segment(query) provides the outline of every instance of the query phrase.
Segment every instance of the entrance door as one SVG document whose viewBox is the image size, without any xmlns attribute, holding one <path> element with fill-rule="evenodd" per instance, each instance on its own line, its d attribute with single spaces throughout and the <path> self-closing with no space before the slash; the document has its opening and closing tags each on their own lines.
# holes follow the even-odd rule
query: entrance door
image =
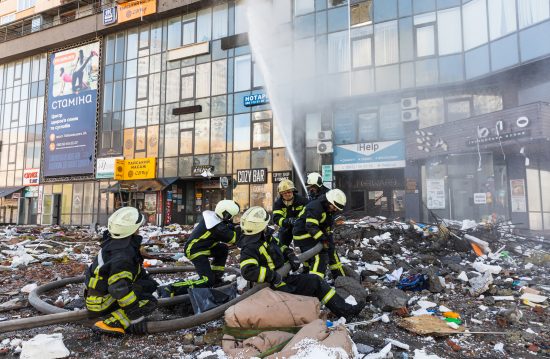
<svg viewBox="0 0 550 359">
<path fill-rule="evenodd" d="M 451 219 L 457 220 L 470 219 L 474 219 L 478 218 L 476 209 L 473 202 L 474 184 L 474 179 L 466 178 L 461 178 L 459 179 L 450 179 L 450 197 Z"/>
<path fill-rule="evenodd" d="M 353 211 L 359 211 L 363 212 L 366 211 L 365 202 L 365 196 L 366 192 L 364 191 L 352 191 L 351 194 L 350 209 Z"/>
</svg>

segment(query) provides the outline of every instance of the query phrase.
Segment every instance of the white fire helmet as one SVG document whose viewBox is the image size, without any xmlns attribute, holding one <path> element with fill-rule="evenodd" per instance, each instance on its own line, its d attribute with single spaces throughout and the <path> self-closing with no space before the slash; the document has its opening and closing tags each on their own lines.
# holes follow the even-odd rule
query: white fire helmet
<svg viewBox="0 0 550 359">
<path fill-rule="evenodd" d="M 229 220 L 240 212 L 240 208 L 238 204 L 234 201 L 232 200 L 220 200 L 222 201 L 218 202 L 215 208 L 215 212 L 218 217 L 223 220 Z"/>
<path fill-rule="evenodd" d="M 309 174 L 308 173 L 306 184 L 308 186 L 314 186 L 321 187 L 323 184 L 322 176 L 318 173 L 317 172 L 313 172 Z"/>
<path fill-rule="evenodd" d="M 338 189 L 332 189 L 326 193 L 326 197 L 329 203 L 330 203 L 335 206 L 338 210 L 343 210 L 346 204 L 346 196 L 342 190 Z"/>
<path fill-rule="evenodd" d="M 248 209 L 241 217 L 240 224 L 242 232 L 246 235 L 253 235 L 262 232 L 267 226 L 271 217 L 263 207 L 255 206 Z"/>
<path fill-rule="evenodd" d="M 287 179 L 282 179 L 278 186 L 278 193 L 280 194 L 283 192 L 289 191 L 290 190 L 295 191 L 296 189 L 294 184 L 291 180 Z"/>
<path fill-rule="evenodd" d="M 138 230 L 141 225 L 145 223 L 145 218 L 136 208 L 132 207 L 123 207 L 114 212 L 108 219 L 108 230 L 110 234 L 113 239 L 120 239 L 125 238 L 132 235 Z"/>
</svg>

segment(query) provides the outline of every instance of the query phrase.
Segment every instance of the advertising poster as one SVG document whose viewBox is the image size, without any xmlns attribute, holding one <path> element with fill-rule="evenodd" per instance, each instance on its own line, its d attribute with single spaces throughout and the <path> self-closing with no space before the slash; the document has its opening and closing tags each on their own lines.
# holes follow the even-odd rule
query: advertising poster
<svg viewBox="0 0 550 359">
<path fill-rule="evenodd" d="M 45 177 L 73 175 L 94 174 L 94 157 L 96 118 L 98 94 L 99 58 L 100 42 L 93 43 L 51 54 L 50 60 L 47 115 L 45 129 L 44 154 L 44 161 L 43 168 Z"/>
<path fill-rule="evenodd" d="M 446 204 L 445 191 L 445 184 L 443 179 L 429 179 L 426 181 L 427 187 L 427 209 L 445 209 Z"/>
<path fill-rule="evenodd" d="M 511 203 L 512 209 L 511 207 L 512 212 L 518 213 L 527 212 L 526 195 L 525 187 L 525 183 L 524 179 L 510 179 L 511 195 Z"/>
</svg>

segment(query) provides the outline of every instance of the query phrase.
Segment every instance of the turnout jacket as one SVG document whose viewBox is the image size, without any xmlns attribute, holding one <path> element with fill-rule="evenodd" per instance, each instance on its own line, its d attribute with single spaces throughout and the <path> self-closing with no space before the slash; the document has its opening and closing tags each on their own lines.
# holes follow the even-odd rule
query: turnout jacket
<svg viewBox="0 0 550 359">
<path fill-rule="evenodd" d="M 202 218 L 192 232 L 185 244 L 185 254 L 188 259 L 191 260 L 203 255 L 210 256 L 211 252 L 210 249 L 219 242 L 224 242 L 231 245 L 235 243 L 240 230 L 231 223 L 223 221 L 212 211 L 205 211 Z"/>
<path fill-rule="evenodd" d="M 284 202 L 283 198 L 279 197 L 275 202 L 273 206 L 273 220 L 275 224 L 282 228 L 290 227 L 290 225 L 283 223 L 285 219 L 290 218 L 297 218 L 299 214 L 307 203 L 307 199 L 298 194 L 294 194 L 294 198 L 292 204 L 288 206 Z"/>
<path fill-rule="evenodd" d="M 100 245 L 101 249 L 97 256 L 87 270 L 85 282 L 87 295 L 86 296 L 86 305 L 88 310 L 100 312 L 106 309 L 116 301 L 121 308 L 126 309 L 139 305 L 137 296 L 133 289 L 132 284 L 138 280 L 149 276 L 142 266 L 143 262 L 143 258 L 139 250 L 142 239 L 140 235 L 134 235 L 120 239 L 112 239 L 109 232 L 105 231 L 103 234 L 103 239 Z"/>
<path fill-rule="evenodd" d="M 266 231 L 254 235 L 242 235 L 239 240 L 237 245 L 241 248 L 240 261 L 241 274 L 247 281 L 260 283 L 273 281 L 275 274 L 275 270 L 283 266 L 288 259 L 288 255 L 294 251 L 284 245 L 275 237 L 270 233 Z"/>
<path fill-rule="evenodd" d="M 328 210 L 328 202 L 325 195 L 319 196 L 319 198 L 308 203 L 299 215 L 294 225 L 293 232 L 293 238 L 297 246 L 311 246 L 316 244 L 319 240 L 324 241 L 329 239 L 333 223 L 333 216 Z"/>
</svg>

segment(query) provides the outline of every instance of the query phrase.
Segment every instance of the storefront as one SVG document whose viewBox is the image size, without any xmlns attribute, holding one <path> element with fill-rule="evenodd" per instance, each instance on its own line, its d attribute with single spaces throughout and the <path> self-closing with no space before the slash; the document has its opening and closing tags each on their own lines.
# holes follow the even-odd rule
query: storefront
<svg viewBox="0 0 550 359">
<path fill-rule="evenodd" d="M 13 187 L 8 187 L 0 188 L 0 224 L 16 224 L 18 219 L 19 205 L 19 200 L 21 197 L 23 186 L 17 186 Z"/>
<path fill-rule="evenodd" d="M 431 220 L 430 211 L 441 217 L 459 220 L 467 219 L 497 221 L 511 220 L 520 227 L 535 230 L 550 230 L 550 193 L 546 179 L 550 179 L 548 152 L 550 129 L 550 105 L 543 103 L 535 103 L 446 124 L 414 130 L 407 140 L 407 157 L 406 182 L 418 184 L 406 193 L 407 216 L 427 221 Z"/>
</svg>

